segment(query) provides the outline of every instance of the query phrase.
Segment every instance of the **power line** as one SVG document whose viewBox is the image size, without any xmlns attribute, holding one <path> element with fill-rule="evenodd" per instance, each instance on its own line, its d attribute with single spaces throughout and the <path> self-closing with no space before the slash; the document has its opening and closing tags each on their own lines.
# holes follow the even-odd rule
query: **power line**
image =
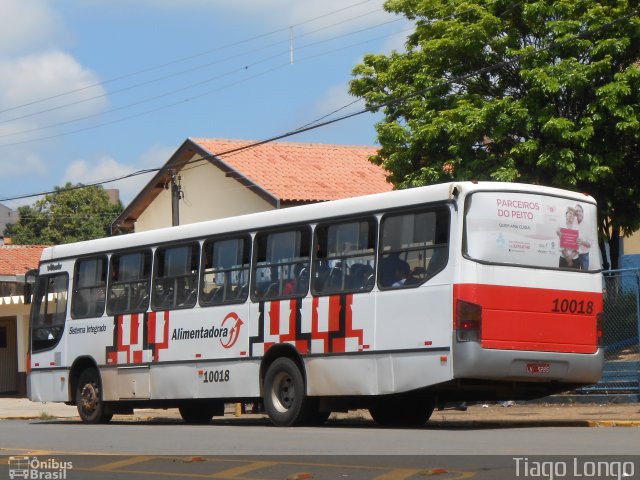
<svg viewBox="0 0 640 480">
<path fill-rule="evenodd" d="M 114 77 L 110 79 L 74 89 L 8 108 L 0 110 L 0 114 L 66 96 L 129 78 L 184 62 L 226 49 L 254 41 L 286 31 L 293 27 L 297 27 L 337 14 L 364 4 L 372 0 L 363 0 L 347 6 L 312 18 L 298 23 L 291 26 L 284 27 L 235 42 L 195 54 L 180 58 L 164 63 Z"/>
<path fill-rule="evenodd" d="M 236 73 L 243 72 L 255 66 L 283 56 L 283 51 L 249 64 L 216 75 L 185 86 L 114 108 L 85 116 L 19 131 L 0 134 L 0 138 L 16 136 L 66 125 L 126 109 L 173 95 L 177 93 L 203 85 Z M 296 49 L 302 50 L 377 28 L 399 21 L 393 20 L 328 39 L 300 46 Z M 8 120 L 0 121 L 0 124 L 29 117 L 100 98 L 108 96 L 110 94 L 102 94 L 93 97 L 66 104 Z M 126 91 L 177 75 L 203 68 L 228 60 L 237 59 L 236 55 L 210 64 L 198 66 L 192 69 L 167 76 L 162 78 L 140 83 L 117 91 L 115 93 Z M 333 50 L 327 53 L 332 53 L 373 41 L 381 37 L 377 37 L 356 44 L 352 44 L 337 50 Z M 269 46 L 257 50 L 262 50 L 285 42 L 278 42 Z M 7 144 L 0 144 L 0 147 L 16 145 L 14 142 Z M 307 57 L 297 61 L 307 60 L 314 57 Z M 25 140 L 28 142 L 33 140 Z"/>
<path fill-rule="evenodd" d="M 404 96 L 384 102 L 366 107 L 353 113 L 346 114 L 336 118 L 318 123 L 312 122 L 306 126 L 275 136 L 221 152 L 214 153 L 187 161 L 182 165 L 201 163 L 215 157 L 219 158 L 286 138 L 352 118 L 365 113 L 377 111 L 381 108 L 397 104 L 439 88 L 457 83 L 472 77 L 496 70 L 520 61 L 522 57 L 536 55 L 567 44 L 580 39 L 588 38 L 598 32 L 636 16 L 640 13 L 640 8 L 628 14 L 601 25 L 595 29 L 589 30 L 557 42 L 553 42 L 543 48 L 524 53 L 521 57 L 518 57 L 481 68 L 460 76 L 446 80 Z M 11 201 L 64 191 L 107 184 L 149 173 L 153 173 L 174 168 L 176 164 L 168 164 L 162 167 L 141 170 L 117 177 L 84 185 L 79 185 L 66 189 L 60 189 L 32 194 L 1 198 L 0 201 Z"/>
<path fill-rule="evenodd" d="M 0 121 L 0 125 L 45 114 L 86 103 L 103 98 L 109 97 L 187 74 L 210 67 L 251 54 L 266 50 L 279 45 L 289 44 L 289 38 L 238 53 L 233 54 L 227 57 L 161 76 L 120 88 L 102 93 L 89 97 L 54 106 L 40 110 L 9 118 Z M 298 38 L 306 37 L 342 24 L 350 22 L 379 11 L 380 9 L 372 11 L 301 34 Z M 104 112 L 50 125 L 22 131 L 3 134 L 0 137 L 18 135 L 86 119 L 91 117 L 109 113 L 114 110 Z M 402 19 L 398 19 L 388 22 L 384 22 L 367 28 L 322 41 L 317 44 L 360 33 L 366 30 L 378 28 Z M 136 105 L 141 102 L 136 102 L 115 109 L 121 109 Z M 86 88 L 82 88 L 72 91 L 73 94 Z M 296 49 L 307 48 L 307 46 L 301 46 Z M 215 50 L 223 50 L 222 46 Z M 174 91 L 181 91 L 185 87 Z M 269 58 L 281 55 L 277 54 Z M 239 69 L 248 68 L 243 66 Z M 99 83 L 93 86 L 100 86 Z"/>
<path fill-rule="evenodd" d="M 512 64 L 518 62 L 522 57 L 518 57 L 503 61 L 441 82 L 435 85 L 430 86 L 399 98 L 366 107 L 361 110 L 319 123 L 311 122 L 307 125 L 286 133 L 222 152 L 212 154 L 188 161 L 183 165 L 199 163 L 215 157 L 223 157 L 279 140 L 354 117 L 365 113 L 377 111 L 381 108 L 402 102 L 448 85 L 452 85 L 472 77 L 484 74 Z M 561 41 L 551 43 L 546 47 L 526 53 L 522 56 L 530 56 L 548 51 L 580 39 L 588 38 L 598 32 L 636 16 L 640 13 L 640 8 L 628 14 L 613 20 L 594 29 L 586 31 Z M 170 165 L 156 169 L 158 171 L 175 166 Z M 352 105 L 355 101 L 344 107 Z"/>
<path fill-rule="evenodd" d="M 273 72 L 290 66 L 290 61 L 275 66 L 267 70 L 207 91 L 164 105 L 109 121 L 56 134 L 8 143 L 0 144 L 0 148 L 21 145 L 68 136 L 74 134 L 96 129 L 133 119 L 183 104 L 212 94 Z M 102 116 L 106 113 L 111 113 L 162 98 L 209 82 L 231 74 L 248 70 L 250 66 L 244 66 L 227 73 L 175 90 L 161 94 L 127 105 L 96 114 L 89 115 L 78 119 L 61 122 L 55 124 L 7 134 L 0 135 L 0 138 L 10 136 L 32 132 L 72 123 L 85 119 Z M 307 61 L 375 41 L 386 37 L 386 35 L 372 38 L 345 46 L 298 59 L 296 63 Z M 278 54 L 254 63 L 256 65 L 283 56 Z M 324 41 L 302 46 L 300 49 L 318 45 Z"/>
</svg>

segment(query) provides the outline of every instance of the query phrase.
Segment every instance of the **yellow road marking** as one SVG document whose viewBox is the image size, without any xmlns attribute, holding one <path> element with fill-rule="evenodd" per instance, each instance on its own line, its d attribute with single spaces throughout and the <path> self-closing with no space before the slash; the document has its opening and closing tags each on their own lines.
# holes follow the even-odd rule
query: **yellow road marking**
<svg viewBox="0 0 640 480">
<path fill-rule="evenodd" d="M 233 478 L 251 472 L 264 468 L 280 464 L 282 462 L 259 461 L 261 462 L 253 462 L 246 465 L 232 468 L 210 475 L 213 478 Z"/>
<path fill-rule="evenodd" d="M 377 477 L 373 480 L 404 480 L 409 478 L 419 473 L 422 470 L 410 469 L 394 469 Z"/>
<path fill-rule="evenodd" d="M 450 471 L 450 474 L 451 473 L 458 474 L 454 477 L 450 477 L 446 480 L 463 480 L 474 477 L 476 474 L 476 472 L 468 471 Z"/>
<path fill-rule="evenodd" d="M 145 462 L 156 457 L 152 456 L 135 456 L 132 457 L 98 466 L 93 468 L 93 470 L 98 471 L 108 471 L 118 469 L 120 468 Z"/>
</svg>

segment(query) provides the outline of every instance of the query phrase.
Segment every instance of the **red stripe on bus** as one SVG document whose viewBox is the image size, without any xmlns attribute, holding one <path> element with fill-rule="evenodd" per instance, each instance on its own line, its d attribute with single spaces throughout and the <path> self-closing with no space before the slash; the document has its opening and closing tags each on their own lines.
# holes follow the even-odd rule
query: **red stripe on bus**
<svg viewBox="0 0 640 480">
<path fill-rule="evenodd" d="M 148 341 L 149 344 L 156 344 L 156 312 L 150 312 L 147 317 Z"/>
<path fill-rule="evenodd" d="M 280 301 L 272 301 L 269 308 L 270 330 L 270 335 L 279 335 L 280 329 L 279 327 L 280 323 Z"/>
<path fill-rule="evenodd" d="M 329 332 L 336 331 L 340 330 L 340 312 L 341 308 L 339 295 L 329 297 L 329 315 L 328 330 Z"/>
<path fill-rule="evenodd" d="M 594 353 L 597 349 L 596 315 L 602 311 L 602 294 L 598 292 L 583 292 L 567 290 L 474 284 L 454 284 L 454 300 L 459 299 L 482 306 L 481 344 L 484 348 L 516 350 L 529 350 L 563 352 Z"/>
<path fill-rule="evenodd" d="M 138 314 L 131 314 L 130 331 L 130 345 L 138 345 L 139 329 L 140 324 L 139 321 Z"/>
</svg>

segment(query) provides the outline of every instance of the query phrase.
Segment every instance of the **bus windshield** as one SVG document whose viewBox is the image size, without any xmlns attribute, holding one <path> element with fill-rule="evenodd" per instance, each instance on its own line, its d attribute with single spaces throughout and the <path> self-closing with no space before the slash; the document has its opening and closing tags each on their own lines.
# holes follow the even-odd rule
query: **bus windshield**
<svg viewBox="0 0 640 480">
<path fill-rule="evenodd" d="M 509 265 L 594 271 L 602 269 L 597 240 L 597 222 L 596 205 L 567 198 L 516 192 L 475 192 L 467 198 L 465 227 L 466 255 L 476 260 Z"/>
</svg>

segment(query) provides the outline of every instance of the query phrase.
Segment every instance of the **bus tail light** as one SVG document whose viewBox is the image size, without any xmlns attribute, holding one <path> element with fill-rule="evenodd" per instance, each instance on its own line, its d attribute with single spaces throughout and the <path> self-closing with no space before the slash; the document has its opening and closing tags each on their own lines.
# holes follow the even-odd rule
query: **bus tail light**
<svg viewBox="0 0 640 480">
<path fill-rule="evenodd" d="M 596 316 L 596 345 L 600 348 L 603 344 L 603 332 L 604 316 L 603 312 L 599 312 Z"/>
<path fill-rule="evenodd" d="M 456 332 L 458 341 L 481 341 L 482 306 L 461 300 L 457 300 L 456 307 Z"/>
</svg>

